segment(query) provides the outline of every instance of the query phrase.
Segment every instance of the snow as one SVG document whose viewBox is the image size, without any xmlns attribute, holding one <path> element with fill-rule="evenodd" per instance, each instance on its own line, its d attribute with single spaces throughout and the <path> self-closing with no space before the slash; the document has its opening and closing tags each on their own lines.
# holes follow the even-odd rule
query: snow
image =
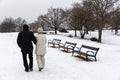
<svg viewBox="0 0 120 80">
<path fill-rule="evenodd" d="M 77 38 L 71 38 L 66 36 L 58 35 L 46 35 L 47 39 L 50 40 L 54 38 L 57 38 L 62 40 L 62 42 L 68 41 L 75 42 L 76 42 L 78 47 L 79 47 L 83 44 L 99 47 L 100 49 L 98 52 L 97 57 L 97 61 L 86 61 L 82 59 L 71 55 L 71 53 L 66 53 L 62 51 L 57 48 L 53 48 L 46 45 L 47 49 L 47 53 L 45 57 L 46 62 L 45 69 L 44 67 L 43 71 L 39 72 L 37 66 L 36 57 L 34 53 L 34 65 L 33 69 L 35 69 L 31 72 L 25 72 L 24 69 L 22 62 L 22 55 L 19 48 L 16 43 L 16 40 L 18 33 L 0 33 L 0 76 L 0 80 L 120 80 L 120 52 L 120 36 L 118 35 L 114 35 L 112 32 L 108 31 L 105 30 L 104 32 L 103 30 L 102 43 L 99 43 L 88 40 L 85 40 Z M 91 32 L 86 38 L 90 37 L 91 36 L 98 36 L 97 31 L 93 32 Z M 73 36 L 73 32 L 68 33 L 63 35 L 68 35 L 71 33 L 72 33 Z"/>
</svg>

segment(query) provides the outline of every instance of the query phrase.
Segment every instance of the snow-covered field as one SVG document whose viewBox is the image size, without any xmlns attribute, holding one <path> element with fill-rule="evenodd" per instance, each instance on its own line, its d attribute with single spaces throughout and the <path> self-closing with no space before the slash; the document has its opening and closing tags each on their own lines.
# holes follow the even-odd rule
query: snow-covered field
<svg viewBox="0 0 120 80">
<path fill-rule="evenodd" d="M 43 71 L 39 72 L 37 66 L 36 57 L 34 53 L 34 67 L 32 72 L 25 72 L 24 69 L 22 62 L 22 56 L 20 50 L 17 45 L 16 42 L 17 34 L 19 33 L 0 33 L 0 75 L 0 80 L 120 80 L 120 36 L 113 35 L 113 33 L 109 31 L 103 31 L 102 43 L 93 42 L 89 40 L 85 40 L 72 38 L 64 36 L 58 35 L 46 35 L 46 36 L 48 40 L 51 39 L 55 38 L 62 39 L 62 43 L 63 42 L 67 41 L 76 42 L 78 47 L 79 47 L 83 44 L 99 47 L 100 49 L 97 55 L 97 62 L 93 61 L 85 61 L 82 59 L 75 57 L 71 56 L 71 53 L 66 53 L 56 48 L 54 48 L 48 47 L 46 44 L 47 49 L 47 53 L 45 57 L 46 61 L 46 65 L 44 70 L 43 68 Z M 86 35 L 87 37 L 92 36 L 97 36 L 97 32 L 91 32 L 90 35 Z"/>
</svg>

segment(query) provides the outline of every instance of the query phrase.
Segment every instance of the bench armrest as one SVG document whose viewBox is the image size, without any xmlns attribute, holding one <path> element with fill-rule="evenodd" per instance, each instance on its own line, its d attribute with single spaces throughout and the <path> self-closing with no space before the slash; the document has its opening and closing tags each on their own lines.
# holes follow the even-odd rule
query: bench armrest
<svg viewBox="0 0 120 80">
<path fill-rule="evenodd" d="M 60 43 L 59 45 L 64 46 L 64 43 Z"/>
<path fill-rule="evenodd" d="M 87 51 L 86 54 L 91 53 L 95 54 L 95 52 L 91 51 Z"/>
<path fill-rule="evenodd" d="M 71 45 L 67 45 L 67 48 L 73 48 L 75 47 Z"/>
<path fill-rule="evenodd" d="M 73 48 L 76 50 L 80 50 L 80 48 L 78 47 Z"/>
</svg>

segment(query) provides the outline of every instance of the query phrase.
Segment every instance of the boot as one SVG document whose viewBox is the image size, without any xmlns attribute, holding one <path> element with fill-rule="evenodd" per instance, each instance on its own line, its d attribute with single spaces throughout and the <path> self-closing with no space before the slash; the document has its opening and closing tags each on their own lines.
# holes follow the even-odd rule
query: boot
<svg viewBox="0 0 120 80">
<path fill-rule="evenodd" d="M 41 69 L 43 68 L 39 68 L 39 71 L 43 70 Z"/>
</svg>

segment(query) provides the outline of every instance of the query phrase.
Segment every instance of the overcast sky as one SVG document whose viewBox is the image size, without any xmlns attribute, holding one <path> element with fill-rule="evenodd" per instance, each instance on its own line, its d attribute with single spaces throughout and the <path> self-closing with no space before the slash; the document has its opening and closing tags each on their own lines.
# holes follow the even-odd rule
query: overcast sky
<svg viewBox="0 0 120 80">
<path fill-rule="evenodd" d="M 0 0 L 0 23 L 4 18 L 9 17 L 15 18 L 19 17 L 23 17 L 21 18 L 26 19 L 27 22 L 31 22 L 35 21 L 40 14 L 44 14 L 47 13 L 47 9 L 51 7 L 51 6 L 57 8 L 57 7 L 61 7 L 65 9 L 66 8 L 68 8 L 72 6 L 72 3 L 77 2 L 79 2 L 79 0 Z"/>
</svg>

